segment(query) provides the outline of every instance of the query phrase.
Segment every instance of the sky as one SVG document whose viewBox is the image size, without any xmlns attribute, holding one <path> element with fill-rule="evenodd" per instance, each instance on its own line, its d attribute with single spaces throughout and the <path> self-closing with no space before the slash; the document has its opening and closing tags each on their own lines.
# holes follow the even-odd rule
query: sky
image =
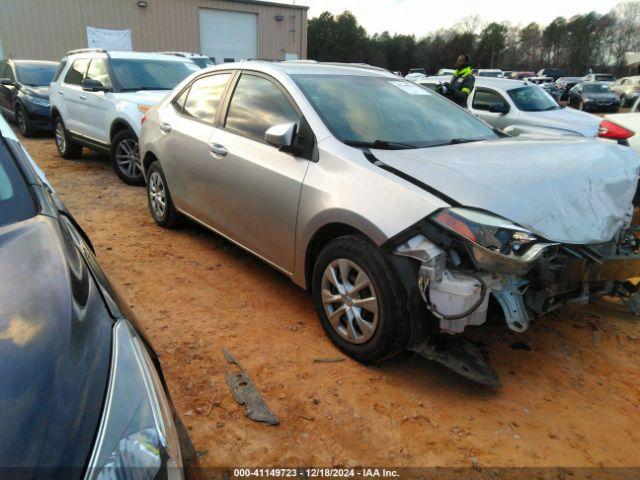
<svg viewBox="0 0 640 480">
<path fill-rule="evenodd" d="M 497 21 L 509 21 L 513 24 L 525 25 L 533 21 L 545 25 L 558 16 L 570 17 L 575 14 L 588 12 L 594 10 L 600 13 L 606 13 L 620 1 L 618 0 L 531 0 L 527 1 L 509 0 L 464 0 L 444 1 L 422 0 L 295 0 L 296 4 L 309 6 L 309 19 L 327 10 L 336 15 L 348 9 L 355 15 L 361 25 L 371 34 L 387 30 L 392 33 L 413 34 L 420 37 L 439 29 L 450 27 L 463 17 L 476 14 L 481 16 L 484 22 Z M 283 3 L 294 3 L 294 0 L 279 0 Z"/>
</svg>

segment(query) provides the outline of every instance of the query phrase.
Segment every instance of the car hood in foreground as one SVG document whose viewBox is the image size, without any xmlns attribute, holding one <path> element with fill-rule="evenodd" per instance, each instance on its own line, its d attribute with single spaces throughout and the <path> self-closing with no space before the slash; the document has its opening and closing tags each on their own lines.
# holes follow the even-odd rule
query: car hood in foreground
<svg viewBox="0 0 640 480">
<path fill-rule="evenodd" d="M 595 115 L 569 108 L 558 108 L 560 109 L 537 112 L 524 112 L 528 116 L 532 116 L 538 121 L 539 125 L 550 128 L 554 128 L 575 131 L 586 137 L 593 137 L 597 136 L 599 126 L 601 119 Z"/>
<path fill-rule="evenodd" d="M 14 467 L 26 478 L 78 478 L 87 462 L 99 422 L 109 374 L 113 320 L 108 315 L 102 298 L 82 258 L 55 219 L 41 215 L 22 222 L 0 228 L 0 357 L 1 384 L 0 389 L 0 467 Z M 59 467 L 74 467 L 61 473 Z"/>
<path fill-rule="evenodd" d="M 140 90 L 142 91 L 121 92 L 116 94 L 118 99 L 138 104 L 149 106 L 154 106 L 160 102 L 171 90 Z"/>
<path fill-rule="evenodd" d="M 434 188 L 465 206 L 487 210 L 519 224 L 547 240 L 572 244 L 588 244 L 609 241 L 630 218 L 633 198 L 637 187 L 640 159 L 631 149 L 595 140 L 550 139 L 546 140 L 501 139 L 497 140 L 411 150 L 373 150 L 374 155 L 381 161 Z"/>
</svg>

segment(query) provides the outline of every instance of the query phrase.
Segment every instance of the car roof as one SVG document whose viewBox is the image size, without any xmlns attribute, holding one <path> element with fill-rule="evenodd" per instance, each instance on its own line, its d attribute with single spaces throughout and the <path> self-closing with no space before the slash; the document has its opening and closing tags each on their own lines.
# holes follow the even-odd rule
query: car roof
<svg viewBox="0 0 640 480">
<path fill-rule="evenodd" d="M 187 58 L 210 58 L 205 55 L 200 53 L 193 52 L 173 51 L 166 51 L 164 52 L 157 52 L 157 53 L 166 55 L 179 56 Z"/>
<path fill-rule="evenodd" d="M 55 66 L 59 64 L 60 63 L 56 61 L 38 60 L 28 60 L 16 59 L 10 58 L 12 59 L 7 59 L 8 62 L 11 62 L 18 65 L 48 65 Z"/>
<path fill-rule="evenodd" d="M 77 57 L 108 56 L 114 59 L 137 59 L 162 60 L 180 62 L 185 62 L 184 58 L 173 55 L 151 52 L 129 51 L 107 51 L 100 49 L 88 49 L 84 50 L 79 50 L 73 51 L 67 54 L 66 58 Z"/>
<path fill-rule="evenodd" d="M 200 72 L 234 69 L 254 70 L 272 74 L 283 73 L 289 75 L 309 74 L 324 75 L 342 75 L 365 76 L 382 76 L 397 79 L 399 78 L 392 73 L 379 67 L 361 64 L 345 64 L 323 63 L 307 60 L 271 62 L 257 60 L 255 61 L 242 61 L 238 62 L 221 64 L 209 67 Z"/>
<path fill-rule="evenodd" d="M 584 85 L 602 85 L 609 86 L 610 84 L 609 82 L 603 81 L 584 81 L 586 82 L 581 82 L 583 86 Z"/>
<path fill-rule="evenodd" d="M 561 77 L 560 77 L 556 80 L 581 80 L 585 78 L 583 77 L 579 77 L 563 76 Z"/>
</svg>

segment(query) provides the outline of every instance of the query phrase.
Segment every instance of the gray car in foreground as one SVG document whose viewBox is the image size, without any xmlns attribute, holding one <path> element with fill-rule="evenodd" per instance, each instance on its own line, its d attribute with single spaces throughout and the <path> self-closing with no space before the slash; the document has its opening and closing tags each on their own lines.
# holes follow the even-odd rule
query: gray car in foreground
<svg viewBox="0 0 640 480">
<path fill-rule="evenodd" d="M 250 251 L 311 292 L 325 332 L 342 351 L 363 363 L 378 362 L 408 348 L 477 381 L 497 387 L 500 379 L 474 345 L 460 334 L 469 326 L 486 322 L 491 297 L 496 300 L 511 331 L 524 332 L 534 317 L 569 303 L 584 303 L 600 295 L 621 292 L 622 281 L 640 270 L 634 237 L 628 234 L 640 160 L 630 149 L 589 139 L 554 137 L 541 141 L 507 137 L 437 94 L 394 75 L 362 68 L 319 64 L 246 62 L 212 67 L 188 78 L 146 115 L 140 141 L 150 211 L 159 226 L 171 227 L 187 216 Z"/>
</svg>

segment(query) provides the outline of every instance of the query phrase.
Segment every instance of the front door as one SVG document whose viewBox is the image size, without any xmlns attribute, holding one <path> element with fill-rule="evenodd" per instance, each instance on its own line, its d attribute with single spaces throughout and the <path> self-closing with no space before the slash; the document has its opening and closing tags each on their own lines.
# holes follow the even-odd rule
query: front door
<svg viewBox="0 0 640 480">
<path fill-rule="evenodd" d="M 295 122 L 300 129 L 303 120 L 300 114 L 279 85 L 264 75 L 243 73 L 236 85 L 223 123 L 214 131 L 210 142 L 214 158 L 210 175 L 210 208 L 214 227 L 283 271 L 290 273 L 293 269 L 296 223 L 301 186 L 308 167 L 308 160 L 290 153 L 286 153 L 265 142 L 265 133 L 271 126 Z"/>
<path fill-rule="evenodd" d="M 110 125 L 107 124 L 110 118 L 109 111 L 109 104 L 112 93 L 108 93 L 103 91 L 83 91 L 80 106 L 82 118 L 85 120 L 81 133 L 90 139 L 95 140 L 104 144 L 108 144 L 110 140 L 109 135 L 110 129 Z M 111 83 L 108 72 L 106 60 L 101 58 L 93 58 L 90 63 L 85 78 L 98 81 L 106 88 L 111 88 Z"/>
</svg>

